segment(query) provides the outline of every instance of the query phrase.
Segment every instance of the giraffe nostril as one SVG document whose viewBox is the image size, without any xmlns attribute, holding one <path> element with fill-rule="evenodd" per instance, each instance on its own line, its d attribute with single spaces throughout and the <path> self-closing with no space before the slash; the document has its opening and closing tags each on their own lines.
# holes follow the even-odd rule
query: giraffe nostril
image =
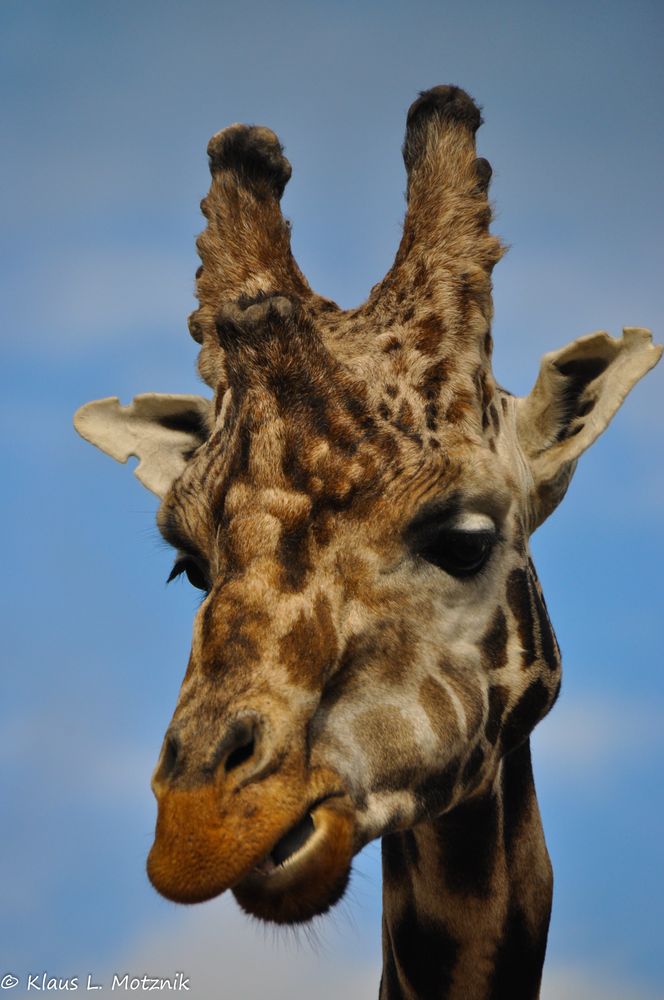
<svg viewBox="0 0 664 1000">
<path fill-rule="evenodd" d="M 215 773 L 220 767 L 226 774 L 235 771 L 258 755 L 261 730 L 259 718 L 252 713 L 235 719 L 231 724 L 218 745 L 208 768 L 211 773 Z"/>
<path fill-rule="evenodd" d="M 171 731 L 166 734 L 153 782 L 163 791 L 173 784 L 182 780 L 197 782 L 213 781 L 215 776 L 232 774 L 235 781 L 235 772 L 241 772 L 238 777 L 241 782 L 253 780 L 253 774 L 266 764 L 263 755 L 266 749 L 263 720 L 253 712 L 236 718 L 228 725 L 223 737 L 215 747 L 205 763 L 200 762 L 201 747 L 183 742 L 179 732 Z"/>
<path fill-rule="evenodd" d="M 179 738 L 176 735 L 172 734 L 167 737 L 165 741 L 159 766 L 156 777 L 161 781 L 169 778 L 175 775 L 180 757 L 181 745 Z"/>
<path fill-rule="evenodd" d="M 249 741 L 237 747 L 229 753 L 225 761 L 224 768 L 227 773 L 233 770 L 253 756 L 255 749 L 255 742 L 252 735 Z"/>
</svg>

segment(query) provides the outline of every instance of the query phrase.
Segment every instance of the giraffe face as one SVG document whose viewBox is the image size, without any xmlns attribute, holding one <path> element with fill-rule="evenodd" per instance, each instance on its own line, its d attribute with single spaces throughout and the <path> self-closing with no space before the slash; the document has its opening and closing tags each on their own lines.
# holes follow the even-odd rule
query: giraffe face
<svg viewBox="0 0 664 1000">
<path fill-rule="evenodd" d="M 200 345 L 199 368 L 215 399 L 145 394 L 123 408 L 114 397 L 86 404 L 74 417 L 78 432 L 119 461 L 138 455 L 137 477 L 163 500 L 158 519 L 162 532 L 178 551 L 176 567 L 206 592 L 195 619 L 189 665 L 153 780 L 159 816 L 147 870 L 157 889 L 172 900 L 198 902 L 231 888 L 244 909 L 267 920 L 297 923 L 327 910 L 344 891 L 353 855 L 370 839 L 441 814 L 490 788 L 505 754 L 524 740 L 555 699 L 559 685 L 559 654 L 528 552 L 528 536 L 562 500 L 579 456 L 603 431 L 630 389 L 661 357 L 647 330 L 626 327 L 622 339 L 592 333 L 545 357 L 532 393 L 519 400 L 498 389 L 491 374 L 491 271 L 503 251 L 489 229 L 489 164 L 476 156 L 475 133 L 482 120 L 474 102 L 458 87 L 437 87 L 420 95 L 408 113 L 405 145 L 408 208 L 401 243 L 392 268 L 359 309 L 345 311 L 312 291 L 293 259 L 279 200 L 291 171 L 276 136 L 266 128 L 234 125 L 213 137 L 208 148 L 213 183 L 201 206 L 208 224 L 196 243 L 202 260 L 189 332 Z"/>
<path fill-rule="evenodd" d="M 231 886 L 244 907 L 256 915 L 279 921 L 306 920 L 335 902 L 346 884 L 352 855 L 370 839 L 444 812 L 491 781 L 503 753 L 524 738 L 556 697 L 559 665 L 556 646 L 528 556 L 521 496 L 500 417 L 482 431 L 482 402 L 468 390 L 463 420 L 431 422 L 431 393 L 421 375 L 425 354 L 415 351 L 407 378 L 393 350 L 342 363 L 326 348 L 307 315 L 283 299 L 253 306 L 253 350 L 235 356 L 227 343 L 230 384 L 223 395 L 215 428 L 166 495 L 158 519 L 163 535 L 179 550 L 175 566 L 206 592 L 195 620 L 190 662 L 154 781 L 161 814 L 148 870 L 156 887 L 172 899 L 203 899 Z M 456 390 L 437 388 L 435 409 L 464 393 L 464 373 L 447 368 Z"/>
</svg>

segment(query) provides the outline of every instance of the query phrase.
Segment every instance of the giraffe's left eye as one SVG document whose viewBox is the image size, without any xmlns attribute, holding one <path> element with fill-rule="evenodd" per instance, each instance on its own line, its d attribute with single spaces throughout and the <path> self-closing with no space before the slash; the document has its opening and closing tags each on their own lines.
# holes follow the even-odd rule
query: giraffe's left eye
<svg viewBox="0 0 664 1000">
<path fill-rule="evenodd" d="M 443 527 L 419 549 L 419 555 L 451 575 L 457 577 L 468 577 L 477 574 L 487 562 L 496 541 L 496 532 L 487 530 L 467 530 L 451 527 Z"/>
<path fill-rule="evenodd" d="M 195 559 L 189 556 L 183 556 L 177 559 L 168 578 L 167 583 L 184 574 L 191 585 L 207 593 L 210 588 L 205 574 Z"/>
</svg>

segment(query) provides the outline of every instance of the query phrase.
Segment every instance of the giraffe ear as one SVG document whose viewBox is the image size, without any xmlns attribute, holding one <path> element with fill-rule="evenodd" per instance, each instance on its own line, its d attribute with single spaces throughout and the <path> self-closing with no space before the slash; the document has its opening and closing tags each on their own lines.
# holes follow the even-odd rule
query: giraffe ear
<svg viewBox="0 0 664 1000">
<path fill-rule="evenodd" d="M 553 511 L 564 495 L 579 457 L 604 430 L 630 390 L 659 361 L 663 347 L 653 345 L 650 330 L 624 327 L 622 339 L 614 339 L 604 332 L 598 332 L 578 339 L 561 349 L 544 356 L 538 378 L 530 394 L 516 401 L 517 434 L 534 480 L 533 513 L 533 530 Z"/>
<path fill-rule="evenodd" d="M 173 482 L 183 471 L 191 455 L 208 437 L 212 408 L 212 402 L 199 396 L 150 393 L 135 396 L 128 406 L 121 406 L 116 396 L 90 402 L 81 407 L 74 416 L 74 426 L 82 437 L 119 462 L 126 462 L 131 454 L 140 459 L 134 472 L 141 483 L 158 496 L 163 498 Z"/>
</svg>

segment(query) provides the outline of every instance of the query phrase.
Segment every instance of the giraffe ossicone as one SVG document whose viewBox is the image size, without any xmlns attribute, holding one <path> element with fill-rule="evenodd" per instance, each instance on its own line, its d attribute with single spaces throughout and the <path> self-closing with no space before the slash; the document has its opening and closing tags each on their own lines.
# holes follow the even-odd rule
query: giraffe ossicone
<svg viewBox="0 0 664 1000">
<path fill-rule="evenodd" d="M 626 327 L 621 339 L 594 332 L 545 357 L 531 395 L 518 399 L 496 384 L 491 369 L 491 273 L 503 250 L 490 229 L 489 164 L 475 154 L 480 111 L 464 91 L 447 85 L 422 93 L 409 112 L 404 146 L 408 204 L 402 238 L 393 266 L 361 307 L 347 311 L 312 291 L 290 252 L 290 230 L 278 203 L 291 171 L 275 133 L 265 128 L 232 125 L 210 141 L 211 188 L 201 205 L 208 224 L 198 240 L 197 308 L 188 325 L 200 347 L 199 368 L 213 399 L 147 393 L 123 408 L 115 398 L 88 403 L 75 417 L 81 435 L 121 462 L 137 454 L 139 478 L 161 498 L 158 527 L 177 552 L 173 575 L 184 573 L 205 595 L 194 622 L 189 664 L 153 779 L 159 814 L 147 872 L 157 890 L 172 900 L 196 903 L 230 889 L 248 913 L 283 924 L 305 921 L 328 910 L 344 893 L 354 855 L 371 839 L 383 837 L 384 909 L 382 997 L 535 998 L 538 994 L 550 910 L 551 873 L 533 785 L 528 736 L 559 694 L 561 658 L 528 550 L 528 536 L 562 500 L 579 456 L 604 429 L 630 389 L 661 357 L 647 330 Z"/>
</svg>

